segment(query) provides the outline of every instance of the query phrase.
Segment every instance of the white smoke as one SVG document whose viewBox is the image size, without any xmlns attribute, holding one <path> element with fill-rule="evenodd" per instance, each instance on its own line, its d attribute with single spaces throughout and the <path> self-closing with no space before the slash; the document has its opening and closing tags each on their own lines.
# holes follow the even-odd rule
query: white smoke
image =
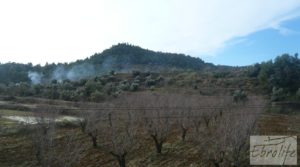
<svg viewBox="0 0 300 167">
<path fill-rule="evenodd" d="M 94 66 L 93 66 L 89 64 L 80 64 L 82 65 L 78 65 L 73 67 L 68 71 L 66 76 L 67 78 L 68 79 L 74 81 L 74 80 L 78 80 L 89 77 L 89 76 L 93 76 L 95 73 L 95 71 Z"/>
<path fill-rule="evenodd" d="M 52 80 L 56 80 L 61 83 L 62 81 L 66 79 L 66 71 L 64 67 L 62 66 L 57 67 L 53 72 L 52 75 Z"/>
<path fill-rule="evenodd" d="M 58 82 L 62 82 L 64 80 L 68 79 L 72 81 L 79 80 L 91 76 L 95 75 L 95 69 L 93 65 L 87 64 L 80 64 L 82 65 L 77 65 L 72 67 L 71 69 L 67 69 L 63 66 L 60 66 L 56 68 L 53 72 L 52 76 L 52 80 L 54 79 L 58 81 Z"/>
<path fill-rule="evenodd" d="M 32 84 L 37 85 L 35 84 L 40 84 L 42 79 L 43 75 L 37 72 L 28 71 L 30 72 L 28 72 L 28 76 L 30 79 Z"/>
</svg>

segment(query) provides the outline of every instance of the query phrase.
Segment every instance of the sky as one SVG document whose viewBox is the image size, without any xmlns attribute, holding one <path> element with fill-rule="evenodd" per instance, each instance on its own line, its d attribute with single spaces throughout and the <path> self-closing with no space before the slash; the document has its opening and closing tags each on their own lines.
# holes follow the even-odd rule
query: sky
<svg viewBox="0 0 300 167">
<path fill-rule="evenodd" d="M 195 57 L 199 57 L 204 60 L 215 64 L 232 65 L 248 65 L 274 58 L 283 53 L 293 54 L 300 51 L 300 0 L 294 0 L 184 0 L 82 0 L 0 0 L 0 63 L 12 62 L 42 64 L 56 62 L 69 62 L 88 57 L 97 52 L 101 52 L 115 44 L 125 42 L 156 51 L 183 53 Z"/>
</svg>

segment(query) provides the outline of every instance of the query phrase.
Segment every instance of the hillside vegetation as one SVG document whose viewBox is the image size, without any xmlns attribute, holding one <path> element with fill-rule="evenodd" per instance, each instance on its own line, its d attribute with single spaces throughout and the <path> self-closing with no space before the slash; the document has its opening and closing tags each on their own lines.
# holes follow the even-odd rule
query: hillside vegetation
<svg viewBox="0 0 300 167">
<path fill-rule="evenodd" d="M 30 83 L 45 83 L 50 82 L 53 80 L 58 80 L 60 81 L 68 79 L 73 81 L 108 73 L 109 71 L 113 70 L 117 72 L 131 72 L 132 70 L 149 71 L 156 72 L 164 70 L 170 71 L 187 70 L 200 70 L 213 67 L 213 65 L 205 62 L 199 58 L 192 57 L 182 54 L 167 53 L 150 51 L 150 50 L 140 48 L 140 47 L 127 44 L 119 44 L 113 46 L 110 48 L 105 50 L 101 53 L 97 53 L 90 57 L 85 59 L 70 63 L 47 64 L 44 66 L 28 64 L 8 63 L 4 64 L 0 64 L 0 83 L 5 84 L 25 82 Z"/>
</svg>

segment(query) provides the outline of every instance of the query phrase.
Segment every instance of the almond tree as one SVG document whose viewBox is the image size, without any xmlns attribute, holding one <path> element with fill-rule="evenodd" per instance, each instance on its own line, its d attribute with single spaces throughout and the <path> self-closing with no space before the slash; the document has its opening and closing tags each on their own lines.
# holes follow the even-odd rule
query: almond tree
<svg viewBox="0 0 300 167">
<path fill-rule="evenodd" d="M 55 142 L 55 166 L 60 167 L 70 167 L 77 166 L 80 162 L 80 156 L 81 152 L 85 149 L 83 144 L 79 141 L 78 140 L 78 132 L 77 134 L 75 130 L 63 135 L 63 137 L 59 141 Z"/>
<path fill-rule="evenodd" d="M 39 110 L 41 111 L 35 111 L 35 122 L 33 126 L 32 124 L 33 132 L 31 136 L 33 147 L 38 164 L 39 165 L 44 166 L 48 166 L 52 163 L 54 159 L 53 154 L 53 142 L 55 135 L 55 113 L 46 108 L 42 109 Z"/>
<path fill-rule="evenodd" d="M 256 123 L 261 112 L 262 112 L 263 108 L 257 107 L 259 108 L 241 108 L 237 109 L 238 113 L 234 113 L 230 118 L 227 118 L 228 122 L 230 122 L 231 126 L 231 127 L 227 129 L 226 133 L 228 133 L 230 138 L 229 138 L 227 143 L 228 147 L 228 158 L 232 165 L 232 166 L 237 167 L 241 166 L 248 163 L 249 157 L 248 151 L 250 146 L 249 145 L 250 141 L 249 140 L 251 134 L 253 134 L 255 129 Z M 233 122 L 232 117 L 235 117 Z"/>
<path fill-rule="evenodd" d="M 79 121 L 79 125 L 81 129 L 82 133 L 86 133 L 86 129 L 88 124 L 88 120 L 89 122 L 91 112 L 90 111 L 82 110 L 79 115 L 80 117 Z"/>
<path fill-rule="evenodd" d="M 98 137 L 101 135 L 103 135 L 103 131 L 105 131 L 104 123 L 103 122 L 105 118 L 104 113 L 101 111 L 91 111 L 88 115 L 88 117 L 83 119 L 87 122 L 86 123 L 85 133 L 90 137 L 92 144 L 93 147 L 96 148 L 98 147 Z M 85 122 L 83 122 L 82 124 L 83 126 Z"/>
<path fill-rule="evenodd" d="M 133 150 L 137 144 L 137 131 L 135 115 L 129 111 L 128 111 L 126 116 L 125 116 L 120 119 L 118 119 L 117 113 L 112 112 L 108 114 L 108 128 L 106 132 L 107 132 L 108 141 L 109 141 L 105 147 L 109 152 L 110 154 L 116 158 L 118 162 L 120 167 L 125 167 L 126 165 L 126 156 L 127 156 L 129 152 Z"/>
<path fill-rule="evenodd" d="M 174 121 L 175 120 L 171 117 L 172 115 L 172 111 L 170 107 L 173 102 L 169 95 L 157 95 L 153 96 L 153 94 L 148 101 L 148 106 L 155 106 L 155 109 L 150 111 L 145 112 L 144 121 L 144 125 L 146 133 L 152 138 L 155 144 L 156 151 L 158 154 L 162 153 L 162 148 L 164 143 L 166 142 L 167 138 L 171 133 L 172 132 L 171 127 Z"/>
<path fill-rule="evenodd" d="M 189 130 L 191 126 L 191 109 L 189 106 L 186 110 L 182 110 L 180 113 L 178 120 L 179 126 L 180 124 L 181 134 L 181 140 L 184 141 L 185 141 L 187 133 Z"/>
<path fill-rule="evenodd" d="M 27 127 L 33 129 L 31 136 L 33 147 L 38 164 L 43 167 L 55 166 L 60 167 L 69 167 L 77 165 L 79 162 L 79 158 L 80 152 L 83 148 L 81 144 L 77 140 L 77 134 L 72 131 L 66 134 L 65 131 L 63 136 L 58 139 L 57 137 L 60 130 L 55 121 L 58 116 L 58 112 L 47 107 L 45 108 L 40 108 L 34 111 L 35 115 L 35 121 L 33 125 Z"/>
<path fill-rule="evenodd" d="M 258 115 L 262 112 L 263 108 L 259 107 L 255 108 L 247 108 L 244 103 L 240 105 L 232 105 L 228 107 L 224 107 L 222 117 L 219 117 L 218 122 L 214 124 L 210 125 L 210 128 L 205 128 L 204 131 L 206 135 L 202 135 L 197 138 L 198 144 L 202 146 L 200 150 L 204 152 L 207 162 L 212 164 L 216 167 L 223 166 L 243 166 L 248 159 L 249 139 L 250 135 L 253 131 Z"/>
</svg>

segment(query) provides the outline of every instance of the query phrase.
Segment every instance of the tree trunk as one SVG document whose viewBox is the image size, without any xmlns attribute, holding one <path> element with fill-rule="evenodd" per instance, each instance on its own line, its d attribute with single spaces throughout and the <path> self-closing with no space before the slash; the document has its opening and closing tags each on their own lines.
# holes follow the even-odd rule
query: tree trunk
<svg viewBox="0 0 300 167">
<path fill-rule="evenodd" d="M 42 161 L 41 155 L 41 151 L 39 150 L 37 150 L 36 155 L 37 161 L 38 163 L 36 164 L 41 165 Z"/>
<path fill-rule="evenodd" d="M 110 152 L 118 161 L 120 167 L 126 167 L 126 163 L 125 158 L 127 153 L 126 152 L 120 155 L 118 154 L 116 154 L 112 152 Z"/>
<path fill-rule="evenodd" d="M 216 167 L 220 167 L 219 163 L 218 162 L 214 162 L 214 166 Z"/>
<path fill-rule="evenodd" d="M 205 119 L 205 120 L 206 127 L 210 127 L 209 126 L 210 119 Z"/>
<path fill-rule="evenodd" d="M 182 136 L 181 134 L 182 141 L 185 141 L 186 135 L 188 129 L 183 127 L 184 126 L 181 126 L 182 132 Z"/>
<path fill-rule="evenodd" d="M 118 162 L 119 162 L 119 166 L 122 167 L 126 167 L 125 159 L 125 155 L 121 155 L 123 156 L 119 157 Z"/>
<path fill-rule="evenodd" d="M 155 135 L 151 135 L 151 136 L 153 139 L 155 143 L 156 148 L 156 152 L 159 154 L 163 153 L 162 152 L 162 149 L 163 141 L 158 141 L 157 136 Z"/>
<path fill-rule="evenodd" d="M 97 138 L 93 136 L 92 139 L 94 149 L 95 148 L 97 147 Z"/>
<path fill-rule="evenodd" d="M 95 148 L 97 148 L 97 136 L 95 136 L 91 133 L 87 134 L 90 136 L 93 144 L 94 149 Z"/>
<path fill-rule="evenodd" d="M 85 121 L 81 121 L 83 122 L 80 122 L 81 131 L 84 133 L 85 133 L 87 122 Z"/>
</svg>

